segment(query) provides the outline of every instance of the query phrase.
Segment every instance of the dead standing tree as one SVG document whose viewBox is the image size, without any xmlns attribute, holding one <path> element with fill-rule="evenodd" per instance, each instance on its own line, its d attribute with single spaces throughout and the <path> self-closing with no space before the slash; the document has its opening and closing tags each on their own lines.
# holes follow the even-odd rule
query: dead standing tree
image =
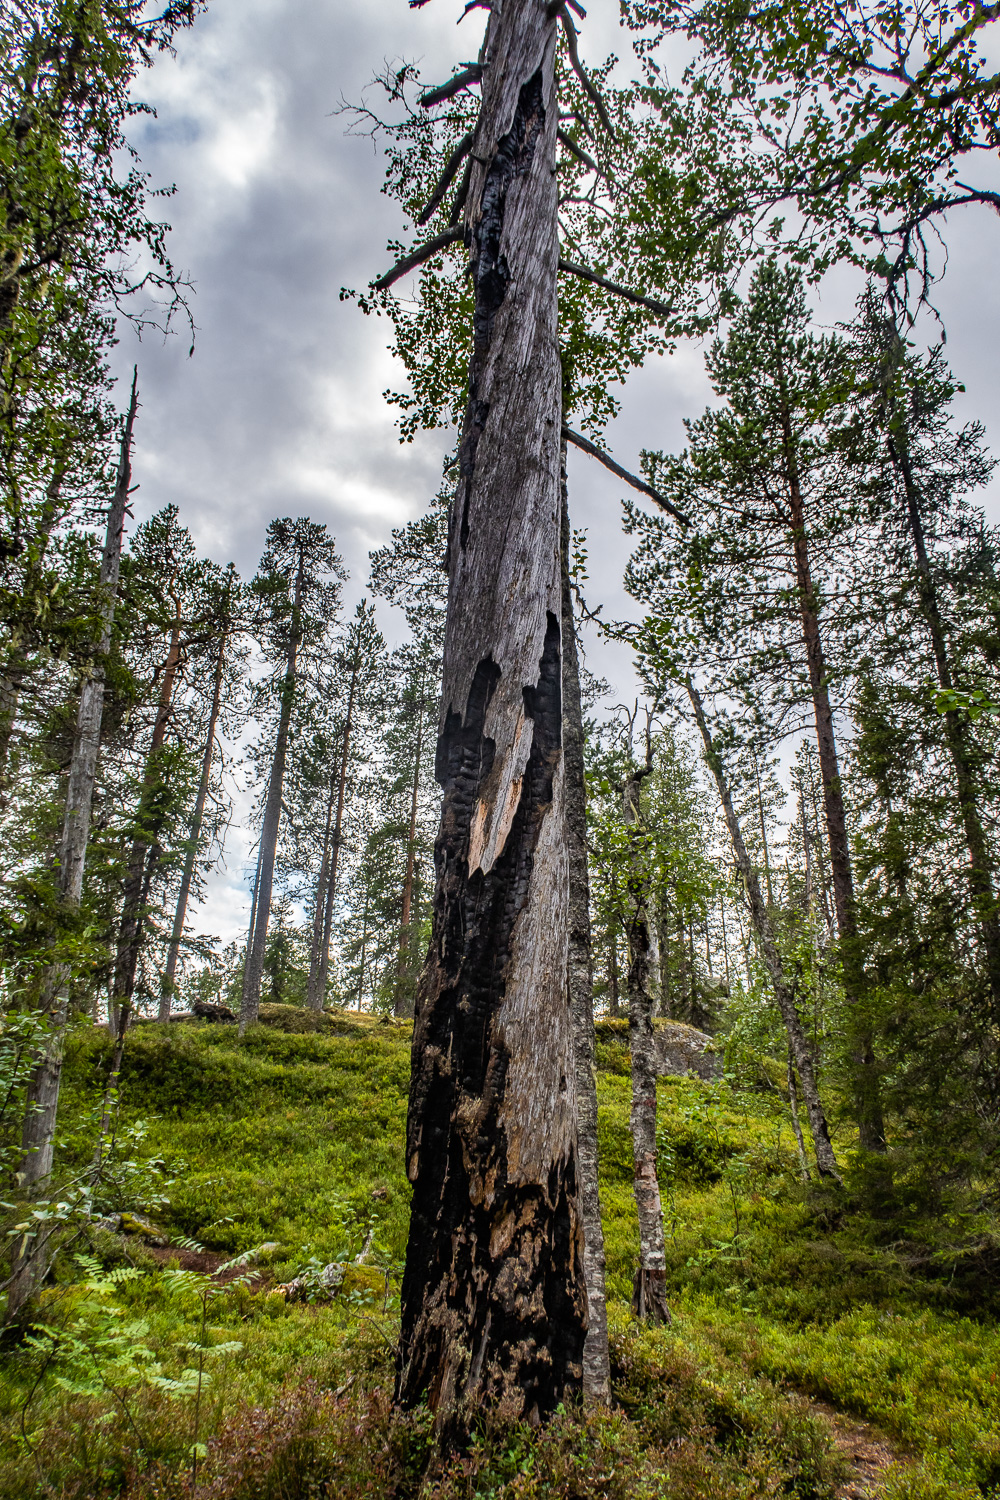
<svg viewBox="0 0 1000 1500">
<path fill-rule="evenodd" d="M 576 1148 L 573 1036 L 567 990 L 568 868 L 562 753 L 560 507 L 561 382 L 557 332 L 556 13 L 539 0 L 512 0 L 491 10 L 479 68 L 483 92 L 464 213 L 474 297 L 474 339 L 449 546 L 450 580 L 436 772 L 443 789 L 431 946 L 417 998 L 406 1163 L 414 1195 L 404 1281 L 397 1397 L 406 1406 L 427 1398 L 442 1423 L 461 1419 L 461 1408 L 476 1400 L 495 1402 L 508 1414 L 538 1421 L 580 1387 L 587 1318 Z"/>
<path fill-rule="evenodd" d="M 628 943 L 628 990 L 632 1091 L 631 1122 L 634 1164 L 634 1194 L 639 1224 L 640 1255 L 633 1286 L 632 1312 L 642 1321 L 670 1323 L 670 1315 L 666 1300 L 666 1265 L 662 1207 L 656 1168 L 657 1067 L 656 1043 L 652 1022 L 654 1003 L 649 980 L 650 935 L 649 926 L 649 879 L 641 795 L 642 781 L 653 772 L 652 727 L 648 709 L 646 715 L 644 763 L 638 764 L 631 758 L 638 707 L 628 716 L 625 736 L 629 761 L 628 777 L 622 788 L 622 804 L 628 851 L 626 934 Z"/>
</svg>

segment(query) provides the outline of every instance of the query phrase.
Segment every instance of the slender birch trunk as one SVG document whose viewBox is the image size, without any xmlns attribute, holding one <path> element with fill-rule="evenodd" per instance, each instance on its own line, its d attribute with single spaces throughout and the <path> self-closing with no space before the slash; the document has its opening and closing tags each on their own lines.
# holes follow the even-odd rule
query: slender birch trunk
<svg viewBox="0 0 1000 1500">
<path fill-rule="evenodd" d="M 273 887 L 273 878 L 282 806 L 282 798 L 290 723 L 297 682 L 297 663 L 301 634 L 301 611 L 304 565 L 304 555 L 300 549 L 293 595 L 292 619 L 286 666 L 281 695 L 279 721 L 267 792 L 255 883 L 255 898 L 248 941 L 239 1022 L 239 1036 L 243 1035 L 249 1025 L 255 1024 L 259 1014 L 261 985 Z"/>
<path fill-rule="evenodd" d="M 790 1114 L 798 1151 L 802 1181 L 807 1182 L 811 1179 L 803 1135 L 799 1118 L 797 1088 L 794 1061 L 790 1047 L 787 1056 L 787 1077 L 789 1097 Z"/>
<path fill-rule="evenodd" d="M 411 795 L 411 803 L 407 844 L 407 857 L 402 896 L 402 903 L 395 989 L 394 1014 L 398 1017 L 405 1017 L 413 1014 L 412 1000 L 404 992 L 409 953 L 411 913 L 415 861 L 415 847 L 421 762 L 424 707 L 424 672 L 422 671 L 420 682 L 420 694 L 418 706 L 418 721 Z"/>
<path fill-rule="evenodd" d="M 577 1111 L 577 1141 L 584 1240 L 584 1263 L 588 1308 L 588 1324 L 583 1356 L 583 1394 L 603 1404 L 610 1404 L 611 1394 L 606 1299 L 605 1252 L 598 1179 L 598 1108 L 596 1083 L 592 953 L 587 842 L 583 712 L 575 622 L 570 584 L 569 557 L 570 536 L 565 445 L 562 449 L 562 536 L 563 744 L 566 784 L 566 814 L 569 861 L 569 926 L 568 975 L 569 1001 L 572 1015 Z"/>
<path fill-rule="evenodd" d="M 634 1194 L 639 1225 L 640 1255 L 633 1288 L 632 1311 L 639 1320 L 654 1323 L 669 1323 L 671 1319 L 666 1299 L 665 1247 L 661 1199 L 656 1171 L 657 1063 L 653 1024 L 653 1001 L 649 983 L 648 880 L 641 847 L 642 819 L 640 804 L 641 781 L 653 770 L 648 741 L 646 766 L 635 768 L 623 790 L 623 811 L 631 846 L 628 886 L 628 976 L 629 1030 L 632 1083 L 631 1124 L 634 1164 Z"/>
<path fill-rule="evenodd" d="M 777 1004 L 784 1023 L 790 1051 L 802 1085 L 803 1097 L 820 1175 L 840 1179 L 840 1171 L 830 1140 L 828 1127 L 817 1085 L 812 1053 L 799 1017 L 793 991 L 786 977 L 757 873 L 751 862 L 735 810 L 721 755 L 714 743 L 700 696 L 692 681 L 688 678 L 686 686 L 705 751 L 705 757 L 714 777 L 728 830 L 737 870 L 743 883 L 746 900 L 759 951 L 769 975 Z"/>
<path fill-rule="evenodd" d="M 115 491 L 110 505 L 98 584 L 100 632 L 95 640 L 93 663 L 80 691 L 59 851 L 59 906 L 68 918 L 80 907 L 101 731 L 107 654 L 110 649 L 119 578 L 123 530 L 131 482 L 132 435 L 138 403 L 137 376 L 134 372 L 129 408 L 121 445 Z M 52 964 L 41 978 L 40 1001 L 49 1018 L 49 1038 L 38 1058 L 27 1088 L 20 1174 L 21 1185 L 30 1189 L 43 1185 L 51 1175 L 61 1079 L 71 965 L 65 961 Z M 8 1294 L 7 1319 L 14 1318 L 33 1293 L 45 1266 L 30 1250 L 19 1260 Z"/>
<path fill-rule="evenodd" d="M 432 939 L 416 1003 L 406 1165 L 413 1191 L 396 1393 L 406 1407 L 428 1399 L 440 1424 L 459 1423 L 470 1402 L 498 1403 L 508 1416 L 538 1422 L 581 1388 L 586 1315 L 583 1229 L 579 1205 L 572 1020 L 567 994 L 568 872 L 562 744 L 560 505 L 561 374 L 557 336 L 556 15 L 535 0 L 514 0 L 490 10 L 483 56 L 482 99 L 465 214 L 474 305 L 469 404 L 464 422 L 449 545 L 449 590 L 436 773 L 443 788 Z"/>
<path fill-rule="evenodd" d="M 158 1021 L 169 1021 L 172 999 L 176 987 L 175 976 L 197 856 L 206 803 L 210 784 L 225 667 L 226 652 L 231 630 L 228 614 L 233 580 L 231 572 L 225 598 L 226 626 L 220 635 L 213 686 L 213 694 L 199 784 L 189 835 L 189 840 L 161 988 Z"/>
</svg>

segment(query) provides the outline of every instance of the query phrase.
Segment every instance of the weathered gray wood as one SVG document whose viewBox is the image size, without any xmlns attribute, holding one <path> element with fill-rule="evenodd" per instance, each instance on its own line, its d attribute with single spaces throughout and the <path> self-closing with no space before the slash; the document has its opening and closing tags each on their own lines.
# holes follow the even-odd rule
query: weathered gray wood
<svg viewBox="0 0 1000 1500">
<path fill-rule="evenodd" d="M 791 1056 L 799 1075 L 818 1168 L 821 1175 L 840 1179 L 840 1172 L 830 1139 L 825 1113 L 819 1094 L 812 1054 L 798 1014 L 794 994 L 786 976 L 757 873 L 750 860 L 732 798 L 721 755 L 714 742 L 699 692 L 689 677 L 686 687 L 705 750 L 705 757 L 714 777 L 728 830 L 737 870 L 743 883 L 747 904 L 759 951 L 769 975 L 777 1004 L 784 1023 Z"/>
<path fill-rule="evenodd" d="M 596 1084 L 592 954 L 587 840 L 584 736 L 580 676 L 569 567 L 570 537 L 565 436 L 561 469 L 561 549 L 563 673 L 563 748 L 565 768 L 567 833 L 569 864 L 569 917 L 568 984 L 573 1027 L 577 1107 L 577 1133 L 581 1208 L 584 1231 L 584 1259 L 588 1305 L 588 1326 L 583 1359 L 584 1395 L 607 1405 L 611 1395 L 606 1299 L 605 1253 L 598 1180 L 598 1112 Z"/>
<path fill-rule="evenodd" d="M 555 22 L 537 0 L 510 0 L 490 12 L 483 58 L 483 100 L 465 212 L 474 299 L 473 350 L 449 545 L 450 582 L 436 774 L 443 788 L 432 940 L 416 1003 L 406 1166 L 414 1190 L 405 1275 L 397 1395 L 405 1405 L 428 1399 L 440 1424 L 460 1420 L 462 1403 L 483 1399 L 534 1422 L 581 1388 L 586 1316 L 583 1233 L 578 1200 L 572 1024 L 567 993 L 568 876 L 561 710 L 560 446 L 561 388 L 557 325 Z"/>
</svg>

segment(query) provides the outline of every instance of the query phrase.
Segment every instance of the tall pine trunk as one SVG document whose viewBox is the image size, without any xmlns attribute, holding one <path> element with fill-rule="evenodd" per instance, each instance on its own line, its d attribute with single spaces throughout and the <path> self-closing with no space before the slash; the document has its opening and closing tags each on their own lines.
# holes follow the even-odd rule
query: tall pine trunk
<svg viewBox="0 0 1000 1500">
<path fill-rule="evenodd" d="M 138 399 L 137 377 L 134 373 L 129 409 L 121 445 L 115 491 L 109 509 L 98 585 L 100 632 L 94 642 L 94 660 L 80 692 L 66 794 L 59 851 L 58 895 L 60 915 L 70 920 L 80 906 L 101 733 L 107 655 L 109 651 L 117 599 L 124 522 L 131 482 L 131 444 Z M 39 1000 L 49 1019 L 49 1038 L 40 1052 L 27 1087 L 22 1140 L 21 1184 L 29 1189 L 47 1182 L 52 1169 L 71 971 L 68 963 L 56 962 L 42 976 Z M 8 1318 L 14 1316 L 31 1294 L 44 1267 L 30 1248 L 20 1259 L 8 1295 Z"/>
<path fill-rule="evenodd" d="M 790 426 L 786 425 L 786 452 L 794 558 L 799 609 L 813 707 L 839 939 L 846 997 L 853 1016 L 851 1041 L 855 1111 L 861 1148 L 881 1154 L 886 1149 L 877 1069 L 874 1057 L 870 1020 L 865 1013 L 865 984 L 857 921 L 853 875 L 835 733 L 821 631 L 811 573 L 804 504 L 792 444 Z"/>
<path fill-rule="evenodd" d="M 490 11 L 483 57 L 482 100 L 465 215 L 474 301 L 470 386 L 449 539 L 449 589 L 436 772 L 443 794 L 431 946 L 417 995 L 407 1138 L 407 1171 L 414 1193 L 403 1287 L 397 1398 L 408 1407 L 427 1398 L 440 1424 L 461 1423 L 469 1402 L 497 1402 L 509 1416 L 538 1421 L 580 1389 L 587 1314 L 576 1144 L 572 1021 L 567 993 L 568 874 L 562 745 L 560 498 L 561 375 L 557 337 L 556 18 L 536 0 L 512 0 Z"/>
<path fill-rule="evenodd" d="M 175 976 L 195 867 L 210 782 L 225 666 L 226 651 L 230 632 L 226 627 L 219 638 L 211 706 L 199 784 L 189 835 L 188 844 L 162 983 L 158 1017 L 159 1021 L 169 1021 L 172 999 L 176 987 Z M 227 619 L 233 581 L 231 575 L 226 597 Z"/>
<path fill-rule="evenodd" d="M 639 1320 L 655 1323 L 671 1322 L 666 1299 L 665 1245 L 661 1199 L 656 1169 L 657 1068 L 656 1045 L 652 1022 L 654 1005 L 649 979 L 648 879 L 643 859 L 640 800 L 641 782 L 653 769 L 647 746 L 647 765 L 635 769 L 623 790 L 623 812 L 630 843 L 628 886 L 628 974 L 627 978 L 632 1087 L 631 1122 L 634 1168 L 634 1194 L 639 1226 L 640 1254 L 633 1288 L 632 1311 Z"/>
<path fill-rule="evenodd" d="M 310 969 L 309 992 L 309 1004 L 316 1010 L 322 1009 L 325 997 L 329 971 L 329 958 L 340 855 L 343 838 L 343 823 L 356 701 L 357 680 L 361 664 L 361 639 L 359 630 L 353 659 L 347 711 L 345 720 L 339 776 L 337 784 L 337 802 L 328 862 L 328 872 L 324 894 L 322 926 L 314 980 L 312 965 Z"/>
<path fill-rule="evenodd" d="M 415 861 L 415 848 L 422 749 L 424 706 L 424 669 L 421 673 L 417 731 L 411 792 L 411 802 L 407 843 L 407 855 L 403 886 L 395 987 L 394 1014 L 398 1017 L 411 1016 L 413 1009 L 411 998 L 405 991 L 411 938 L 410 933 Z"/>
<path fill-rule="evenodd" d="M 265 952 L 272 897 L 274 868 L 280 822 L 290 723 L 297 684 L 297 664 L 301 633 L 301 608 L 303 584 L 304 558 L 300 550 L 293 596 L 291 628 L 280 702 L 279 721 L 267 792 L 255 883 L 255 895 L 248 938 L 239 1023 L 239 1035 L 258 1020 Z"/>
<path fill-rule="evenodd" d="M 310 965 L 307 986 L 307 1003 L 311 1009 L 322 1010 L 322 997 L 319 991 L 320 954 L 323 941 L 327 903 L 334 810 L 339 776 L 335 773 L 331 776 L 327 803 L 320 866 L 316 884 L 310 952 Z"/>
<path fill-rule="evenodd" d="M 770 906 L 765 904 L 757 873 L 750 860 L 732 798 L 720 752 L 714 743 L 699 693 L 689 678 L 686 685 L 704 747 L 706 760 L 714 776 L 729 835 L 737 869 L 743 885 L 759 952 L 769 975 L 788 1040 L 790 1057 L 799 1075 L 819 1174 L 840 1180 L 840 1173 L 830 1139 L 827 1121 L 818 1090 L 812 1053 L 799 1016 L 792 987 L 788 981 L 771 925 Z"/>
<path fill-rule="evenodd" d="M 973 757 L 967 741 L 965 724 L 959 710 L 950 707 L 944 714 L 945 738 L 955 774 L 955 782 L 969 862 L 969 882 L 986 961 L 995 1018 L 1000 1018 L 1000 921 L 997 910 L 994 869 L 977 802 Z M 939 686 L 949 692 L 954 686 L 945 630 L 926 547 L 918 490 L 914 480 L 904 432 L 897 417 L 894 432 L 888 437 L 890 456 L 902 480 L 907 510 L 907 519 L 916 561 L 920 606 L 931 642 Z"/>
<path fill-rule="evenodd" d="M 182 659 L 181 608 L 178 598 L 175 602 L 175 617 L 164 667 L 156 715 L 144 769 L 136 820 L 136 829 L 123 886 L 123 897 L 112 989 L 111 1014 L 113 1024 L 124 1035 L 131 1010 L 144 925 L 143 919 L 151 881 L 160 853 L 159 838 L 163 821 L 162 752 L 172 709 L 173 696 Z"/>
<path fill-rule="evenodd" d="M 565 440 L 562 449 L 561 555 L 563 664 L 563 748 L 565 768 L 567 837 L 569 858 L 569 921 L 568 988 L 573 1027 L 577 1112 L 577 1138 L 580 1184 L 580 1202 L 584 1234 L 584 1262 L 589 1318 L 583 1358 L 583 1387 L 585 1395 L 607 1405 L 611 1397 L 606 1298 L 605 1253 L 598 1180 L 597 1104 L 593 994 L 593 977 L 587 839 L 584 733 L 577 641 L 570 580 L 570 534 Z"/>
</svg>

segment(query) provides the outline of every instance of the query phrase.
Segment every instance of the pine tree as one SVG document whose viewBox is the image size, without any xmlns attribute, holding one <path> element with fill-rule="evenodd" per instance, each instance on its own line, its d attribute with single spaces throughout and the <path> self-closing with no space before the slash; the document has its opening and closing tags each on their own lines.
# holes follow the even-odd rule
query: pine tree
<svg viewBox="0 0 1000 1500">
<path fill-rule="evenodd" d="M 260 568 L 251 586 L 257 601 L 262 647 L 274 670 L 264 686 L 265 705 L 277 711 L 268 773 L 240 1011 L 241 1032 L 256 1021 L 260 997 L 291 724 L 304 666 L 325 646 L 340 604 L 340 585 L 346 574 L 326 527 L 304 518 L 293 521 L 287 518 L 270 523 Z"/>
</svg>

